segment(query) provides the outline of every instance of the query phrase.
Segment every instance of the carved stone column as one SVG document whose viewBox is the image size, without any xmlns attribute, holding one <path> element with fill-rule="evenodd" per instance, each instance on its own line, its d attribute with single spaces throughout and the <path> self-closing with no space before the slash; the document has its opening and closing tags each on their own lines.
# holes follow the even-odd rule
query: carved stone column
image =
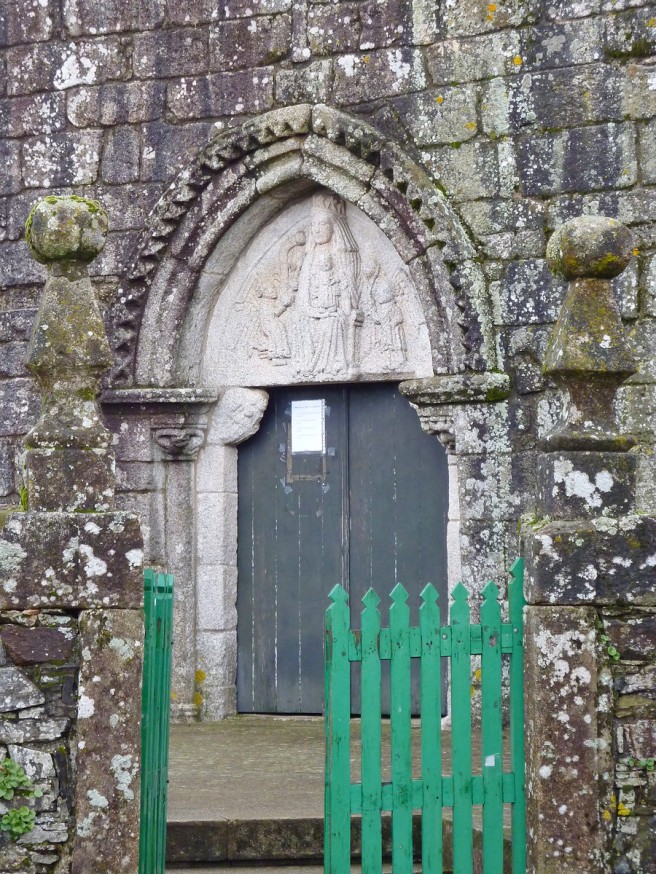
<svg viewBox="0 0 656 874">
<path fill-rule="evenodd" d="M 623 271 L 632 255 L 630 232 L 617 221 L 600 217 L 583 217 L 566 222 L 550 239 L 547 254 L 551 270 L 569 281 L 569 288 L 546 354 L 545 371 L 565 392 L 562 420 L 544 439 L 538 461 L 538 517 L 523 526 L 522 535 L 527 564 L 526 677 L 528 823 L 528 871 L 543 874 L 611 871 L 610 856 L 620 850 L 624 816 L 633 814 L 615 781 L 614 742 L 625 736 L 624 716 L 614 712 L 615 665 L 605 628 L 621 607 L 626 638 L 631 639 L 631 621 L 656 602 L 650 556 L 656 555 L 656 520 L 635 514 L 636 455 L 628 451 L 635 441 L 618 430 L 614 410 L 617 387 L 636 370 L 611 288 L 610 279 Z"/>
<path fill-rule="evenodd" d="M 4 725 L 32 724 L 30 732 L 18 732 L 9 753 L 40 781 L 43 795 L 36 809 L 36 838 L 15 849 L 10 862 L 2 845 L 0 853 L 13 870 L 35 869 L 46 855 L 57 854 L 56 868 L 83 874 L 136 874 L 138 867 L 140 794 L 139 787 L 143 614 L 142 538 L 138 517 L 114 509 L 114 458 L 96 401 L 100 376 L 110 363 L 109 347 L 86 265 L 103 249 L 108 218 L 98 203 L 75 197 L 47 197 L 34 207 L 27 222 L 27 239 L 33 254 L 49 271 L 29 350 L 28 366 L 42 389 L 42 416 L 26 440 L 27 510 L 6 516 L 0 535 L 0 634 L 15 665 L 0 668 L 1 679 L 18 677 L 31 694 L 3 709 Z M 42 706 L 43 721 L 23 709 L 29 704 Z M 31 738 L 51 741 L 35 750 Z"/>
<path fill-rule="evenodd" d="M 152 432 L 156 448 L 164 467 L 165 535 L 168 571 L 174 575 L 174 606 L 171 710 L 173 719 L 178 722 L 193 721 L 198 717 L 199 707 L 195 700 L 195 676 L 197 665 L 196 640 L 196 608 L 195 573 L 196 559 L 193 521 L 196 513 L 195 490 L 195 461 L 204 440 L 204 428 L 189 425 L 177 427 L 155 427 Z"/>
</svg>

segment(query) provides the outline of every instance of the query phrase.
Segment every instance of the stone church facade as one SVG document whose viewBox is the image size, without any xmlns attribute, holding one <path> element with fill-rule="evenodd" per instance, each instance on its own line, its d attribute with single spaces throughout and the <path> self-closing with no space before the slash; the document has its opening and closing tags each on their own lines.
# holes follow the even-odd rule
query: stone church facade
<svg viewBox="0 0 656 874">
<path fill-rule="evenodd" d="M 38 416 L 38 392 L 23 363 L 45 271 L 30 257 L 23 237 L 26 217 L 35 200 L 53 194 L 76 194 L 100 200 L 110 217 L 108 244 L 90 268 L 112 345 L 113 367 L 102 396 L 104 419 L 114 434 L 119 509 L 138 511 L 143 521 L 147 564 L 171 570 L 176 580 L 174 719 L 218 719 L 236 711 L 239 447 L 258 432 L 272 388 L 397 382 L 427 431 L 446 447 L 449 468 L 448 577 L 478 591 L 490 576 L 501 581 L 520 550 L 519 526 L 540 516 L 539 445 L 563 413 L 561 393 L 541 369 L 567 285 L 548 271 L 546 241 L 560 223 L 583 214 L 617 217 L 633 232 L 634 258 L 612 285 L 638 369 L 618 391 L 620 426 L 637 438 L 628 500 L 606 510 L 603 483 L 564 468 L 552 484 L 556 517 L 560 493 L 615 518 L 630 506 L 637 515 L 654 514 L 656 264 L 654 232 L 656 217 L 656 5 L 638 0 L 356 0 L 323 3 L 306 0 L 96 2 L 92 0 L 9 1 L 1 11 L 0 182 L 0 499 L 7 508 L 21 503 L 22 440 Z M 617 762 L 647 761 L 654 756 L 655 600 L 648 586 L 633 599 L 607 602 L 597 621 L 620 628 L 628 662 L 614 677 L 613 743 Z M 618 873 L 651 870 L 654 774 L 630 774 L 639 815 L 619 821 L 614 842 Z"/>
</svg>

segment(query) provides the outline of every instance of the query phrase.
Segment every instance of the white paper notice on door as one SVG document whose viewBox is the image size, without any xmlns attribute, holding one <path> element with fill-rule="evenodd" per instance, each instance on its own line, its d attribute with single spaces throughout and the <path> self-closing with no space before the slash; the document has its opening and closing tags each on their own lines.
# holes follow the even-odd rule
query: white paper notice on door
<svg viewBox="0 0 656 874">
<path fill-rule="evenodd" d="M 325 399 L 292 401 L 291 406 L 291 453 L 297 453 L 318 452 L 325 453 Z"/>
</svg>

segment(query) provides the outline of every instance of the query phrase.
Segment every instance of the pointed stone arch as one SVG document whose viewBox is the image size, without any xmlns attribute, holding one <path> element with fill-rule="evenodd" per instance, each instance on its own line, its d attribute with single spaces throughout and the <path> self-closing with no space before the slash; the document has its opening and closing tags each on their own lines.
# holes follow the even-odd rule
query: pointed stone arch
<svg viewBox="0 0 656 874">
<path fill-rule="evenodd" d="M 495 370 L 496 362 L 490 307 L 484 277 L 476 259 L 476 250 L 450 204 L 425 172 L 398 147 L 366 123 L 324 105 L 303 104 L 274 110 L 217 137 L 204 147 L 192 164 L 181 173 L 159 201 L 139 241 L 111 315 L 115 367 L 112 380 L 113 386 L 175 386 L 195 383 L 184 363 L 194 327 L 188 323 L 199 319 L 191 304 L 208 258 L 241 216 L 257 207 L 261 223 L 269 220 L 288 203 L 298 184 L 325 186 L 362 211 L 382 229 L 404 262 L 418 290 L 430 334 L 435 374 Z M 231 256 L 227 247 L 225 269 L 229 272 Z"/>
</svg>

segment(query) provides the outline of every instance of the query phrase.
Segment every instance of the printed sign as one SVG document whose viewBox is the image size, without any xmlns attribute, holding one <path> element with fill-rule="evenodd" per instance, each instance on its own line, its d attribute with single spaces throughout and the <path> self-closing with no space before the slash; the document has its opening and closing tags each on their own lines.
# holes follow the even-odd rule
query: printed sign
<svg viewBox="0 0 656 874">
<path fill-rule="evenodd" d="M 312 400 L 292 401 L 291 406 L 291 450 L 292 454 L 313 452 L 320 453 L 325 453 L 325 399 Z"/>
</svg>

